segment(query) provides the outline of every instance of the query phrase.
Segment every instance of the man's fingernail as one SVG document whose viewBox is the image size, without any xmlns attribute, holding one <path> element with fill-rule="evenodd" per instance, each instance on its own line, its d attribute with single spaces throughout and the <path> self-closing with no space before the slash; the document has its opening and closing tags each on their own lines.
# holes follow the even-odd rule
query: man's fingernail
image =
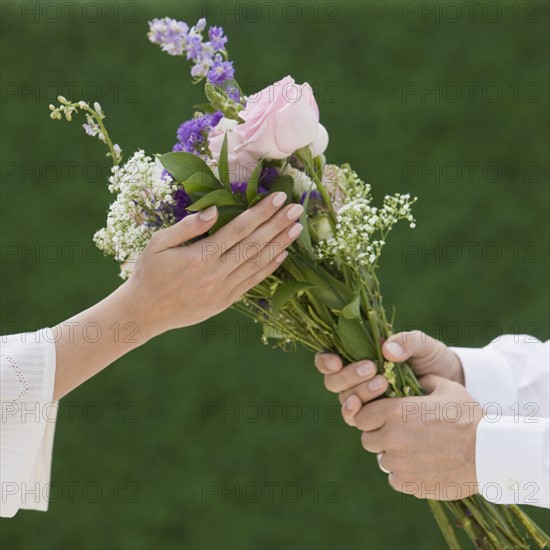
<svg viewBox="0 0 550 550">
<path fill-rule="evenodd" d="M 379 390 L 383 387 L 384 383 L 383 378 L 382 376 L 378 376 L 373 379 L 373 380 L 369 381 L 367 385 L 370 391 L 375 391 Z"/>
<path fill-rule="evenodd" d="M 345 403 L 346 410 L 352 410 L 354 406 L 354 402 L 355 402 L 354 396 L 349 396 Z"/>
<path fill-rule="evenodd" d="M 388 342 L 390 343 L 386 343 L 384 347 L 393 355 L 397 357 L 401 357 L 404 353 L 404 349 L 398 343 L 394 342 Z"/>
<path fill-rule="evenodd" d="M 332 358 L 325 358 L 324 361 L 324 363 L 327 369 L 334 371 L 338 369 L 338 364 L 336 360 Z"/>
<path fill-rule="evenodd" d="M 281 206 L 285 201 L 287 197 L 285 192 L 278 192 L 273 195 L 272 202 L 272 204 L 277 207 Z"/>
<path fill-rule="evenodd" d="M 356 367 L 356 371 L 357 375 L 361 377 L 365 377 L 374 374 L 374 373 L 376 369 L 374 363 L 370 361 L 366 361 L 359 363 Z"/>
<path fill-rule="evenodd" d="M 201 221 L 209 221 L 213 219 L 216 216 L 217 212 L 217 208 L 214 204 L 213 206 L 211 206 L 205 210 L 201 211 L 198 215 Z"/>
</svg>

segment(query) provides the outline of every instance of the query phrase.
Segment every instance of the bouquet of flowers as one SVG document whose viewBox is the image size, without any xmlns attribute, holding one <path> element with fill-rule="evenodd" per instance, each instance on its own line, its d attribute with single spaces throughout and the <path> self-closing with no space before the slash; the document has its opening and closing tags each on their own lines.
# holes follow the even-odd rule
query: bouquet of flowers
<svg viewBox="0 0 550 550">
<path fill-rule="evenodd" d="M 195 106 L 194 117 L 179 126 L 173 151 L 154 157 L 139 149 L 122 165 L 122 149 L 111 140 L 104 124 L 105 116 L 99 103 L 73 102 L 59 96 L 60 106 L 50 105 L 52 119 L 69 119 L 79 110 L 86 115 L 85 132 L 107 144 L 114 165 L 108 188 L 117 196 L 109 209 L 106 226 L 93 236 L 98 248 L 121 264 L 121 277 L 131 276 L 132 267 L 154 232 L 177 222 L 190 213 L 216 205 L 220 214 L 212 233 L 274 191 L 285 191 L 288 202 L 300 201 L 305 208 L 300 221 L 304 228 L 298 240 L 290 247 L 288 258 L 274 274 L 245 294 L 234 307 L 264 326 L 264 339 L 285 350 L 299 343 L 314 351 L 334 351 L 349 361 L 371 358 L 390 383 L 389 397 L 422 395 L 422 390 L 409 365 L 386 362 L 381 353 L 381 343 L 392 334 L 392 320 L 387 318 L 377 276 L 378 263 L 389 232 L 396 223 L 403 219 L 413 228 L 415 224 L 411 209 L 415 199 L 406 194 L 386 195 L 381 206 L 374 205 L 370 187 L 347 165 L 328 164 L 323 154 L 328 144 L 328 132 L 319 122 L 319 111 L 310 85 L 299 85 L 289 76 L 246 98 L 234 77 L 235 70 L 226 50 L 227 38 L 220 27 L 209 27 L 206 39 L 206 21 L 202 18 L 193 28 L 182 22 L 166 18 L 150 21 L 149 39 L 169 55 L 183 57 L 192 62 L 191 75 L 195 84 L 203 82 L 207 103 Z M 549 539 L 517 506 L 497 506 L 476 495 L 461 501 L 429 501 L 430 507 L 450 548 L 460 548 L 454 527 L 462 528 L 478 549 L 529 548 L 531 540 L 542 549 Z"/>
</svg>

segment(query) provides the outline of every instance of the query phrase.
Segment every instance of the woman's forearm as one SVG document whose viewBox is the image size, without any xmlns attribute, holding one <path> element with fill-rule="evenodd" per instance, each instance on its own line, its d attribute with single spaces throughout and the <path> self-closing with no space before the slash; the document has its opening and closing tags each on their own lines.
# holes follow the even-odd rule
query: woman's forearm
<svg viewBox="0 0 550 550">
<path fill-rule="evenodd" d="M 120 357 L 149 340 L 152 336 L 143 319 L 139 318 L 129 299 L 127 284 L 125 283 L 99 303 L 52 328 L 55 339 L 56 351 L 56 369 L 54 393 L 54 400 L 59 399 L 106 367 Z"/>
<path fill-rule="evenodd" d="M 286 194 L 278 191 L 257 204 L 208 238 L 189 244 L 190 240 L 205 234 L 216 222 L 218 214 L 215 206 L 188 216 L 176 224 L 155 233 L 143 252 L 129 280 L 101 302 L 52 328 L 56 343 L 56 369 L 54 399 L 59 399 L 123 355 L 165 331 L 197 324 L 226 309 L 246 292 L 277 269 L 286 256 L 285 249 L 300 235 L 295 226 L 303 211 L 303 205 L 285 205 Z M 250 258 L 248 252 L 252 246 L 254 253 Z"/>
</svg>

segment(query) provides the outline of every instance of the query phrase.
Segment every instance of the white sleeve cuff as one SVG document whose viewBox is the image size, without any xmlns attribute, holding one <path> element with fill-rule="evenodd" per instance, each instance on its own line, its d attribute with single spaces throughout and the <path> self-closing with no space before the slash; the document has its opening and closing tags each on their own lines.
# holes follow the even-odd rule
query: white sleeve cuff
<svg viewBox="0 0 550 550">
<path fill-rule="evenodd" d="M 480 493 L 485 499 L 498 504 L 525 504 L 550 508 L 550 444 L 549 437 L 550 419 L 515 416 L 503 416 L 499 418 L 484 417 L 478 425 L 476 445 L 476 473 Z"/>
<path fill-rule="evenodd" d="M 54 433 L 58 404 L 52 401 L 55 381 L 55 340 L 52 333 L 48 328 L 34 333 L 19 334 L 1 337 L 1 407 L 0 430 L 1 434 L 0 457 L 0 515 L 4 517 L 13 517 L 19 509 L 47 510 Z"/>
<path fill-rule="evenodd" d="M 459 358 L 463 368 L 466 389 L 484 408 L 488 405 L 493 406 L 498 405 L 500 415 L 513 415 L 514 406 L 518 401 L 518 395 L 514 373 L 505 355 L 496 350 L 485 348 L 451 348 Z M 495 413 L 491 408 L 491 414 Z"/>
</svg>

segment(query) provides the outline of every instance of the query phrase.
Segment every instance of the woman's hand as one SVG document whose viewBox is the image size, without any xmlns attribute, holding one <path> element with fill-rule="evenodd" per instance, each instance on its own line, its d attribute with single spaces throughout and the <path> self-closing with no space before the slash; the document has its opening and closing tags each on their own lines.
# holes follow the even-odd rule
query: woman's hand
<svg viewBox="0 0 550 550">
<path fill-rule="evenodd" d="M 302 226 L 296 222 L 303 211 L 302 205 L 294 204 L 281 208 L 286 199 L 285 193 L 279 192 L 269 196 L 212 235 L 191 244 L 182 247 L 187 241 L 204 234 L 213 226 L 217 218 L 216 207 L 188 216 L 173 226 L 157 232 L 147 246 L 130 278 L 123 286 L 124 296 L 140 328 L 152 337 L 167 330 L 196 324 L 228 308 L 246 292 L 276 270 L 287 255 L 286 248 L 301 234 Z"/>
<path fill-rule="evenodd" d="M 269 196 L 252 208 L 243 213 L 213 235 L 184 246 L 186 242 L 207 232 L 217 220 L 217 209 L 213 207 L 194 215 L 190 215 L 171 227 L 157 232 L 147 246 L 129 280 L 99 303 L 52 328 L 56 345 L 56 366 L 54 398 L 59 399 L 120 357 L 157 335 L 168 330 L 198 323 L 226 309 L 247 291 L 273 272 L 286 257 L 286 249 L 300 234 L 302 226 L 296 222 L 304 208 L 296 204 L 283 207 L 287 195 L 279 191 Z"/>
</svg>

